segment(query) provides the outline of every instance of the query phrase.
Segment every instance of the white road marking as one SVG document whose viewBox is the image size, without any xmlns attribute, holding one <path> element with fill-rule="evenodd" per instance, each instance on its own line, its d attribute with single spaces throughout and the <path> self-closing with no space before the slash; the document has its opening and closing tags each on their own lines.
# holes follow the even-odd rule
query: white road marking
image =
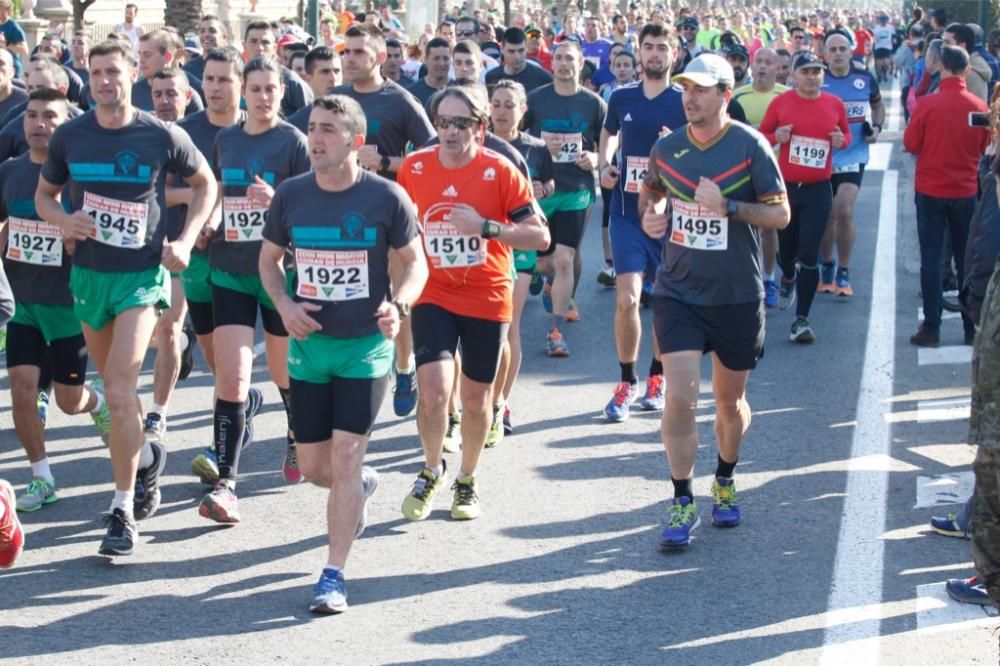
<svg viewBox="0 0 1000 666">
<path fill-rule="evenodd" d="M 919 509 L 965 503 L 972 493 L 975 482 L 973 471 L 954 472 L 933 476 L 918 476 L 916 487 L 916 502 L 913 509 Z"/>
<path fill-rule="evenodd" d="M 879 609 L 882 603 L 884 556 L 884 543 L 880 537 L 885 528 L 888 475 L 886 471 L 860 468 L 852 464 L 848 474 L 825 627 L 821 662 L 829 665 L 879 663 L 879 651 L 876 644 L 880 634 L 882 611 L 864 614 L 857 611 L 865 607 Z M 883 177 L 875 258 L 872 295 L 864 360 L 856 411 L 858 424 L 854 431 L 850 457 L 851 461 L 874 456 L 890 456 L 891 426 L 883 417 L 893 390 L 896 295 L 896 247 L 898 172 L 890 169 Z M 839 623 L 836 618 L 843 612 L 857 613 L 853 622 Z"/>
<path fill-rule="evenodd" d="M 953 319 L 961 319 L 961 313 L 956 312 L 942 311 L 942 320 Z M 917 321 L 922 323 L 924 319 L 922 306 L 918 308 Z"/>
<path fill-rule="evenodd" d="M 917 422 L 921 423 L 939 421 L 968 419 L 970 415 L 970 397 L 941 400 L 919 401 L 917 407 Z"/>
<path fill-rule="evenodd" d="M 918 348 L 918 365 L 922 366 L 929 365 L 956 364 L 971 363 L 972 346 L 966 345 L 957 345 L 955 346 L 946 346 L 935 348 Z"/>
<path fill-rule="evenodd" d="M 865 168 L 866 172 L 875 171 L 885 171 L 889 169 L 894 144 L 890 142 L 879 142 L 869 146 L 870 158 L 868 163 Z"/>
<path fill-rule="evenodd" d="M 995 613 L 991 613 L 986 607 L 955 602 L 948 597 L 944 582 L 916 586 L 916 607 L 917 633 L 930 633 L 942 631 L 968 630 L 978 628 L 993 630 L 997 622 Z"/>
</svg>

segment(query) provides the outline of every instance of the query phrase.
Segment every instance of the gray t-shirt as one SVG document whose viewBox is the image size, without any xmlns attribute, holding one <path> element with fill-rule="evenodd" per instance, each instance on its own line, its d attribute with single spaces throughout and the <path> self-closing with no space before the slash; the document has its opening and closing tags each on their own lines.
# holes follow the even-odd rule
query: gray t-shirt
<svg viewBox="0 0 1000 666">
<path fill-rule="evenodd" d="M 210 261 L 212 267 L 232 274 L 255 275 L 258 271 L 258 261 L 263 229 L 267 220 L 268 210 L 249 200 L 246 195 L 248 187 L 254 183 L 257 175 L 274 189 L 286 179 L 307 172 L 311 169 L 306 139 L 298 130 L 281 120 L 275 127 L 261 134 L 251 135 L 245 132 L 242 124 L 219 130 L 213 147 L 211 162 L 214 173 L 222 185 L 222 222 L 211 244 Z"/>
<path fill-rule="evenodd" d="M 71 258 L 65 248 L 59 228 L 41 221 L 37 214 L 34 201 L 41 165 L 33 163 L 27 154 L 4 162 L 0 167 L 0 219 L 7 220 L 9 233 L 4 259 L 7 274 L 17 302 L 48 305 L 72 305 L 73 301 L 69 286 Z"/>
<path fill-rule="evenodd" d="M 436 133 L 424 109 L 416 98 L 394 82 L 386 81 L 380 90 L 369 93 L 357 93 L 351 85 L 340 86 L 331 90 L 331 94 L 341 94 L 352 98 L 360 104 L 365 113 L 367 121 L 366 144 L 375 144 L 380 154 L 392 157 L 404 157 L 408 143 L 417 148 L 422 146 Z M 395 173 L 379 172 L 382 176 L 395 180 Z"/>
<path fill-rule="evenodd" d="M 555 182 L 557 191 L 568 192 L 594 189 L 594 172 L 581 170 L 575 163 L 582 151 L 595 151 L 598 145 L 606 108 L 604 101 L 597 95 L 583 88 L 571 96 L 563 96 L 556 93 L 553 83 L 537 89 L 527 96 L 528 109 L 522 125 L 533 135 L 547 141 L 559 141 L 561 148 L 553 158 L 555 165 Z"/>
<path fill-rule="evenodd" d="M 509 143 L 523 156 L 528 166 L 528 176 L 530 180 L 544 182 L 554 179 L 554 164 L 545 142 L 524 132 L 519 132 L 518 137 Z"/>
<path fill-rule="evenodd" d="M 526 92 L 530 93 L 541 87 L 552 83 L 552 76 L 542 68 L 526 63 L 524 69 L 520 72 L 516 74 L 509 74 L 505 72 L 503 66 L 494 68 L 486 73 L 485 78 L 486 85 L 492 90 L 498 81 L 505 79 L 511 80 L 522 84 Z"/>
<path fill-rule="evenodd" d="M 296 301 L 307 301 L 323 306 L 321 311 L 309 313 L 322 325 L 321 335 L 337 338 L 349 338 L 367 336 L 378 332 L 376 311 L 382 302 L 391 299 L 388 253 L 390 248 L 401 249 L 419 235 L 415 207 L 401 187 L 391 181 L 362 170 L 354 185 L 342 192 L 331 192 L 320 189 L 312 172 L 285 181 L 276 191 L 264 231 L 264 238 L 292 252 L 294 279 L 291 283 L 291 294 Z"/>
<path fill-rule="evenodd" d="M 146 112 L 137 111 L 133 121 L 118 130 L 100 127 L 93 112 L 66 122 L 56 129 L 50 141 L 48 157 L 40 173 L 48 182 L 60 186 L 71 182 L 71 209 L 87 212 L 95 220 L 95 231 L 91 239 L 77 242 L 73 258 L 74 265 L 104 272 L 132 272 L 146 270 L 159 265 L 166 226 L 163 213 L 165 209 L 164 183 L 167 171 L 185 178 L 192 176 L 205 161 L 184 131 L 166 124 Z"/>
<path fill-rule="evenodd" d="M 24 131 L 24 114 L 27 104 L 25 103 L 18 114 L 0 129 L 0 161 L 23 154 L 29 150 Z M 68 118 L 74 118 L 84 114 L 77 106 L 68 105 Z"/>
<path fill-rule="evenodd" d="M 759 230 L 756 226 L 707 211 L 694 202 L 694 193 L 701 176 L 714 180 L 727 198 L 740 202 L 779 204 L 787 199 L 786 187 L 772 149 L 763 135 L 748 126 L 732 121 L 707 147 L 692 142 L 686 125 L 657 140 L 651 152 L 643 188 L 667 195 L 670 223 L 665 240 L 662 261 L 656 275 L 654 293 L 693 305 L 722 306 L 753 302 L 762 299 L 764 295 L 760 264 Z"/>
<path fill-rule="evenodd" d="M 430 103 L 432 96 L 444 88 L 434 88 L 427 83 L 425 78 L 421 78 L 407 88 L 407 91 L 417 98 L 428 115 L 430 114 Z"/>
<path fill-rule="evenodd" d="M 280 113 L 284 118 L 288 118 L 301 108 L 311 105 L 314 100 L 314 95 L 312 89 L 296 74 L 292 70 L 282 67 L 282 81 L 285 91 L 281 103 Z"/>
<path fill-rule="evenodd" d="M 0 102 L 0 118 L 4 117 L 14 108 L 22 105 L 26 105 L 28 98 L 28 93 L 20 88 L 12 87 L 10 95 L 4 100 Z"/>
<path fill-rule="evenodd" d="M 300 109 L 290 116 L 284 119 L 305 135 L 308 135 L 308 121 L 313 108 L 311 104 Z"/>
<path fill-rule="evenodd" d="M 131 102 L 133 106 L 145 111 L 153 112 L 155 107 L 152 95 L 151 83 L 144 78 L 133 84 L 131 94 Z M 201 86 L 201 81 L 186 71 L 191 88 L 194 93 L 185 110 L 185 115 L 191 115 L 205 108 L 202 100 L 203 94 Z"/>
</svg>

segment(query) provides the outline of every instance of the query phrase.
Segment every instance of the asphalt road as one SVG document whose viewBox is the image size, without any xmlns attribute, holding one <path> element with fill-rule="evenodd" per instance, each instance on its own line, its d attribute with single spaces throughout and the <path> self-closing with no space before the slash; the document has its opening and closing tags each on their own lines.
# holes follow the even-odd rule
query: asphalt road
<svg viewBox="0 0 1000 666">
<path fill-rule="evenodd" d="M 617 378 L 612 325 L 614 294 L 594 282 L 600 254 L 599 223 L 591 223 L 585 242 L 585 274 L 576 297 L 583 319 L 567 330 L 571 359 L 547 359 L 543 354 L 545 319 L 539 300 L 531 300 L 524 318 L 526 360 L 512 403 L 516 433 L 483 457 L 479 478 L 484 516 L 467 524 L 450 520 L 448 494 L 427 521 L 415 524 L 402 519 L 399 506 L 421 464 L 414 420 L 396 418 L 386 403 L 367 458 L 381 473 L 381 484 L 370 505 L 370 527 L 354 548 L 347 571 L 351 610 L 338 617 L 313 617 L 308 611 L 312 585 L 325 561 L 325 494 L 309 486 L 287 487 L 280 476 L 284 422 L 277 393 L 258 364 L 254 378 L 267 397 L 265 412 L 255 421 L 258 440 L 243 456 L 239 489 L 244 523 L 227 529 L 198 517 L 196 505 L 206 489 L 187 473 L 189 461 L 211 438 L 211 381 L 202 364 L 178 389 L 169 413 L 169 453 L 160 512 L 141 526 L 136 555 L 112 561 L 96 554 L 112 484 L 106 453 L 88 420 L 51 412 L 47 436 L 61 501 L 25 518 L 27 548 L 16 568 L 0 573 L 0 661 L 206 663 L 226 661 L 353 664 L 664 663 L 997 663 L 997 619 L 945 600 L 941 581 L 972 574 L 968 542 L 930 534 L 929 516 L 959 509 L 973 453 L 966 438 L 969 366 L 958 319 L 945 320 L 942 344 L 955 348 L 922 357 L 907 341 L 918 322 L 918 266 L 912 199 L 912 163 L 896 143 L 884 165 L 867 173 L 857 208 L 858 240 L 852 267 L 854 299 L 819 295 L 811 318 L 819 340 L 806 348 L 787 341 L 791 312 L 769 312 L 766 354 L 747 389 L 754 416 L 736 472 L 744 523 L 734 530 L 708 526 L 708 496 L 715 455 L 707 360 L 698 412 L 700 439 L 695 486 L 705 520 L 688 551 L 664 555 L 656 545 L 671 488 L 656 414 L 636 413 L 626 424 L 610 425 L 599 415 Z M 22 487 L 31 476 L 9 420 L 9 391 L 0 391 L 0 476 Z M 139 387 L 144 402 L 151 401 L 151 355 Z M 650 360 L 648 335 L 644 336 L 640 369 Z"/>
</svg>

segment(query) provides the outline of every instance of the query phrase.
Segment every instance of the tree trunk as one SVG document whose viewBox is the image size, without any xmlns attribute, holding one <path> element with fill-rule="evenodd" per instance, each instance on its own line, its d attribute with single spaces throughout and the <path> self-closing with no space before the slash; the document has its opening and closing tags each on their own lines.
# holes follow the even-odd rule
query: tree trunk
<svg viewBox="0 0 1000 666">
<path fill-rule="evenodd" d="M 203 0 L 167 0 L 164 15 L 164 23 L 177 29 L 182 35 L 191 32 L 196 32 L 198 25 L 203 14 Z"/>
</svg>

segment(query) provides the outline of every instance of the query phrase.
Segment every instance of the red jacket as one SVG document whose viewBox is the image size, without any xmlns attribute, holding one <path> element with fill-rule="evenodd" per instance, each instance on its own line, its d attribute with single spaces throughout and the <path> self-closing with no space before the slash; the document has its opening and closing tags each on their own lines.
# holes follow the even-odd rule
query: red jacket
<svg viewBox="0 0 1000 666">
<path fill-rule="evenodd" d="M 904 133 L 904 148 L 917 157 L 915 190 L 919 193 L 940 198 L 967 198 L 977 195 L 977 169 L 979 160 L 990 142 L 989 129 L 969 126 L 968 117 L 970 112 L 986 113 L 988 105 L 967 90 L 964 77 L 951 76 L 941 79 L 939 92 L 922 97 Z"/>
</svg>

